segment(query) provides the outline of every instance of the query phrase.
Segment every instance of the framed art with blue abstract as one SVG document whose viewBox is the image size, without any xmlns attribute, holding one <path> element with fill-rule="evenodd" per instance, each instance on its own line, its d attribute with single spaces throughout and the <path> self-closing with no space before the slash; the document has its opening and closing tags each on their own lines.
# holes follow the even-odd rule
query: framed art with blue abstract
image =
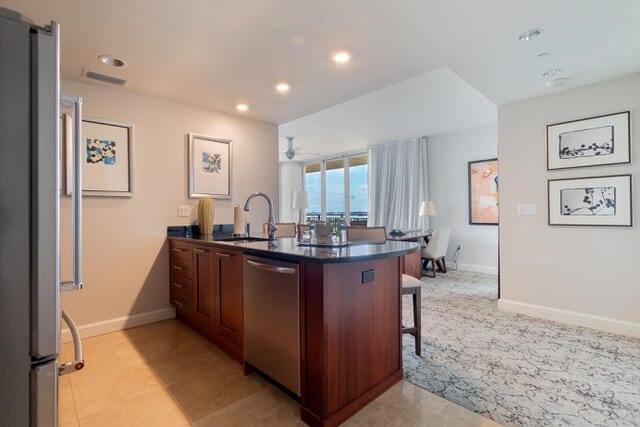
<svg viewBox="0 0 640 427">
<path fill-rule="evenodd" d="M 200 198 L 204 197 L 211 198 L 227 199 L 231 198 L 231 140 L 221 139 L 190 133 L 189 134 L 189 197 L 196 198 Z"/>
<path fill-rule="evenodd" d="M 628 227 L 632 226 L 632 203 L 631 174 L 621 175 L 578 178 L 556 179 L 548 180 L 548 195 L 549 225 L 584 226 L 619 226 Z"/>
<path fill-rule="evenodd" d="M 84 118 L 82 122 L 82 157 L 83 195 L 90 196 L 104 196 L 129 197 L 133 195 L 133 185 L 132 138 L 133 128 L 131 124 L 100 119 Z M 63 124 L 67 156 L 66 181 L 66 194 L 70 196 L 72 189 L 70 171 L 69 162 L 71 162 L 71 135 L 67 130 L 71 129 L 69 116 L 65 114 Z"/>
</svg>

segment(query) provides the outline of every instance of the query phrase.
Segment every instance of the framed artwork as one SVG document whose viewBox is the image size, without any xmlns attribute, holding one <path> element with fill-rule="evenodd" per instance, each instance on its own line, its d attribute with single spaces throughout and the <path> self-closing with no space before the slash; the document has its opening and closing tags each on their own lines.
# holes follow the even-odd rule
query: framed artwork
<svg viewBox="0 0 640 427">
<path fill-rule="evenodd" d="M 498 160 L 497 162 L 497 158 L 468 162 L 468 181 L 469 203 L 469 224 L 480 224 L 497 225 L 499 220 L 498 195 Z"/>
<path fill-rule="evenodd" d="M 548 181 L 548 205 L 549 225 L 588 226 L 632 226 L 631 174 L 623 175 L 577 178 L 557 179 Z"/>
<path fill-rule="evenodd" d="M 82 168 L 83 196 L 102 196 L 131 197 L 133 193 L 133 167 L 132 154 L 133 126 L 130 124 L 100 119 L 84 118 L 82 122 Z M 72 181 L 73 137 L 71 133 L 71 117 L 66 113 L 63 118 L 65 131 L 66 159 L 66 194 L 71 196 L 72 188 Z"/>
<path fill-rule="evenodd" d="M 617 164 L 630 163 L 630 111 L 572 121 L 548 125 L 546 130 L 547 156 L 547 170 Z"/>
<path fill-rule="evenodd" d="M 218 139 L 192 133 L 189 133 L 189 197 L 196 198 L 209 197 L 223 199 L 231 199 L 231 140 Z"/>
</svg>

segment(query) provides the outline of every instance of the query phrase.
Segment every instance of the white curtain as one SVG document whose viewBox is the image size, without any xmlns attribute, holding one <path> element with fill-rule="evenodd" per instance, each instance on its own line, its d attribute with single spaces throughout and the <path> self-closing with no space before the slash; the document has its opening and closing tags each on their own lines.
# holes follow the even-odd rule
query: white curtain
<svg viewBox="0 0 640 427">
<path fill-rule="evenodd" d="M 427 137 L 422 137 L 413 139 L 393 142 L 369 147 L 369 203 L 368 226 L 385 226 L 388 231 L 392 229 L 428 229 L 428 217 L 419 217 L 420 203 L 424 200 L 428 200 L 427 145 Z"/>
</svg>

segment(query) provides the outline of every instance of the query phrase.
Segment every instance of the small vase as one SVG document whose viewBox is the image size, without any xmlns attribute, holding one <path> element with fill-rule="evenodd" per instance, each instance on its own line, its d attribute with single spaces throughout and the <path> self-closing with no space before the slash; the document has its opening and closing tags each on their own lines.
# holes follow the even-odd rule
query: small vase
<svg viewBox="0 0 640 427">
<path fill-rule="evenodd" d="M 198 207 L 198 218 L 199 228 L 201 235 L 211 235 L 213 231 L 214 219 L 215 205 L 213 199 L 205 198 L 199 200 Z"/>
</svg>

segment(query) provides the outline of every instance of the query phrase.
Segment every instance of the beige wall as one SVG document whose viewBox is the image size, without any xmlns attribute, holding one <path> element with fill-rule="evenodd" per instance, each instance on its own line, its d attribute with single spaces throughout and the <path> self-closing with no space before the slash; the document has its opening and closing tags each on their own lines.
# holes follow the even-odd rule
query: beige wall
<svg viewBox="0 0 640 427">
<path fill-rule="evenodd" d="M 302 190 L 304 187 L 304 168 L 303 163 L 291 161 L 285 161 L 280 163 L 280 214 L 278 218 L 279 222 L 294 222 L 298 224 L 300 209 L 292 209 L 293 197 L 296 190 Z"/>
<path fill-rule="evenodd" d="M 468 210 L 468 162 L 497 157 L 497 125 L 492 125 L 428 137 L 428 153 L 429 199 L 435 202 L 439 214 L 429 219 L 430 229 L 449 228 L 452 232 L 447 254 L 447 260 L 451 259 L 458 244 L 463 245 L 458 262 L 458 268 L 465 270 L 497 274 L 498 248 L 498 227 L 494 225 L 470 225 Z"/>
<path fill-rule="evenodd" d="M 82 291 L 62 294 L 62 305 L 80 325 L 169 308 L 168 283 L 168 257 L 166 245 L 166 226 L 191 223 L 197 217 L 195 208 L 191 218 L 179 218 L 176 211 L 179 204 L 197 205 L 197 200 L 187 198 L 187 133 L 192 132 L 233 140 L 232 200 L 216 200 L 216 223 L 233 223 L 232 206 L 243 204 L 250 192 L 263 191 L 272 196 L 276 207 L 278 203 L 278 160 L 277 129 L 275 125 L 110 88 L 63 80 L 62 93 L 84 97 L 84 116 L 134 123 L 134 196 L 129 198 L 87 197 L 84 201 L 84 277 L 85 287 Z M 253 230 L 261 230 L 260 225 L 267 216 L 266 203 L 258 199 L 249 215 Z M 68 253 L 68 234 L 69 198 L 65 197 L 62 204 L 64 248 Z M 69 256 L 64 256 L 63 280 L 68 277 Z"/>
<path fill-rule="evenodd" d="M 640 243 L 638 187 L 640 140 L 632 135 L 632 164 L 551 171 L 546 172 L 545 153 L 545 126 L 552 123 L 629 110 L 632 118 L 632 132 L 640 126 L 640 73 L 627 77 L 501 106 L 498 115 L 499 137 L 501 223 L 500 227 L 502 296 L 501 308 L 627 334 L 640 335 Z M 547 225 L 547 179 L 621 174 L 632 173 L 634 226 L 630 228 L 592 227 L 564 227 Z M 531 216 L 517 215 L 517 203 L 536 203 L 538 214 Z"/>
</svg>

